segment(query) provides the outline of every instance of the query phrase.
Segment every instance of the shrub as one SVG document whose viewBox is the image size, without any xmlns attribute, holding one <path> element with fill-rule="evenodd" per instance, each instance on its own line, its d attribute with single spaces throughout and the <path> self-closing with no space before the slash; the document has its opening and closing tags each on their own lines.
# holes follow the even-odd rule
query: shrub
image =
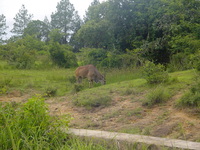
<svg viewBox="0 0 200 150">
<path fill-rule="evenodd" d="M 92 64 L 96 66 L 100 64 L 106 57 L 107 59 L 107 51 L 103 49 L 99 48 L 83 48 L 80 50 L 81 52 L 79 56 L 80 62 L 81 60 L 81 65 L 88 64 Z"/>
<path fill-rule="evenodd" d="M 160 87 L 157 87 L 156 89 L 150 92 L 147 96 L 147 98 L 143 103 L 144 106 L 150 106 L 150 107 L 156 104 L 162 103 L 166 101 L 170 98 L 170 94 L 164 89 Z"/>
<path fill-rule="evenodd" d="M 168 70 L 172 72 L 174 71 L 178 71 L 190 69 L 192 66 L 191 67 L 190 59 L 188 55 L 184 53 L 179 53 L 172 55 L 170 62 L 168 66 Z"/>
<path fill-rule="evenodd" d="M 55 87 L 49 87 L 47 88 L 46 88 L 45 92 L 45 96 L 50 97 L 56 96 L 57 92 L 57 88 Z"/>
<path fill-rule="evenodd" d="M 164 66 L 160 64 L 157 65 L 152 62 L 147 62 L 143 68 L 143 71 L 145 78 L 149 84 L 155 84 L 164 82 L 168 81 L 169 77 L 168 73 L 164 70 Z"/>
<path fill-rule="evenodd" d="M 195 107 L 199 107 L 200 109 L 200 82 L 198 81 L 197 83 L 190 88 L 189 92 L 185 93 L 181 98 L 180 101 L 179 99 L 177 105 L 180 106 Z"/>
<path fill-rule="evenodd" d="M 51 58 L 54 63 L 60 67 L 63 67 L 68 68 L 77 66 L 77 61 L 76 56 L 71 50 L 73 49 L 69 46 L 65 45 L 61 45 L 58 43 L 52 43 L 50 46 L 50 50 L 49 50 Z"/>
<path fill-rule="evenodd" d="M 199 52 L 194 54 L 190 55 L 190 59 L 192 63 L 193 67 L 199 71 L 200 71 L 200 50 Z"/>
<path fill-rule="evenodd" d="M 0 96 L 2 94 L 6 94 L 7 90 L 8 92 L 9 87 L 11 84 L 12 78 L 1 78 L 0 81 Z"/>
<path fill-rule="evenodd" d="M 54 117 L 48 114 L 48 109 L 47 105 L 42 98 L 38 97 L 34 97 L 30 99 L 29 98 L 28 102 L 22 105 L 14 105 L 11 103 L 0 103 L 0 141 L 0 149 L 19 149 L 23 150 L 28 149 L 45 149 L 57 149 L 61 149 L 62 146 L 66 144 L 66 133 L 63 133 L 61 127 L 68 128 L 70 118 L 69 116 L 62 119 L 58 116 Z"/>
<path fill-rule="evenodd" d="M 11 51 L 10 50 L 9 59 L 7 59 L 10 65 L 11 65 L 17 68 L 18 69 L 31 69 L 34 65 L 36 58 L 36 51 L 34 50 L 27 50 L 25 46 L 21 45 L 23 46 L 18 46 L 18 47 Z"/>
</svg>

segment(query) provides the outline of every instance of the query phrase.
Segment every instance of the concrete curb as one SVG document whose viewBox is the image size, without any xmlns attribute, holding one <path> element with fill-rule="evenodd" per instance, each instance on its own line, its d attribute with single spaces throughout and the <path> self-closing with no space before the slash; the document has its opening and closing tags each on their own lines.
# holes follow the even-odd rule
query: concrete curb
<svg viewBox="0 0 200 150">
<path fill-rule="evenodd" d="M 68 132 L 73 134 L 77 136 L 86 137 L 90 137 L 106 139 L 121 141 L 124 141 L 132 143 L 138 143 L 153 144 L 159 146 L 164 146 L 176 148 L 194 150 L 200 150 L 200 144 L 199 142 L 195 142 L 180 140 L 164 138 L 154 137 L 151 136 L 137 135 L 122 133 L 113 132 L 101 131 L 94 130 L 78 129 L 69 129 L 69 131 Z"/>
</svg>

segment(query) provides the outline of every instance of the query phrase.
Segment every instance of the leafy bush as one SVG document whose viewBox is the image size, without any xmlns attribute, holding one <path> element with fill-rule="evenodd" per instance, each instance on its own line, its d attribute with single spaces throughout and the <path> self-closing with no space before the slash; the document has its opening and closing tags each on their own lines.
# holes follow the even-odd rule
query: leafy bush
<svg viewBox="0 0 200 150">
<path fill-rule="evenodd" d="M 182 96 L 180 100 L 178 100 L 178 106 L 182 106 L 195 107 L 199 107 L 200 109 L 200 82 L 198 81 L 197 83 L 190 88 L 189 92 L 188 92 Z"/>
<path fill-rule="evenodd" d="M 180 70 L 178 71 L 190 69 L 192 66 L 190 62 L 190 60 L 189 55 L 188 55 L 184 53 L 179 53 L 172 55 L 170 62 L 168 66 L 168 70 L 172 72 L 175 71 L 177 71 Z"/>
<path fill-rule="evenodd" d="M 2 94 L 6 94 L 7 90 L 8 92 L 9 87 L 11 84 L 12 78 L 1 78 L 0 81 L 0 96 Z"/>
<path fill-rule="evenodd" d="M 119 68 L 123 66 L 122 61 L 123 60 L 121 55 L 111 54 L 113 55 L 111 55 L 103 60 L 101 63 L 101 66 L 104 67 L 115 68 Z"/>
<path fill-rule="evenodd" d="M 81 64 L 82 65 L 88 64 L 92 64 L 96 66 L 97 65 L 101 63 L 106 57 L 107 59 L 107 51 L 103 49 L 99 48 L 83 48 L 79 51 L 81 51 L 79 58 L 80 58 Z"/>
<path fill-rule="evenodd" d="M 159 64 L 157 65 L 152 62 L 147 62 L 143 68 L 143 71 L 145 78 L 149 84 L 155 84 L 164 82 L 168 81 L 169 77 L 168 73 L 165 70 L 163 65 Z"/>
<path fill-rule="evenodd" d="M 150 92 L 147 96 L 147 98 L 143 103 L 144 106 L 150 106 L 150 107 L 156 104 L 162 103 L 169 99 L 170 98 L 170 94 L 164 89 L 160 87 L 157 87 L 156 89 Z"/>
<path fill-rule="evenodd" d="M 42 98 L 38 97 L 34 97 L 30 99 L 26 103 L 21 106 L 11 103 L 0 103 L 0 141 L 0 149 L 12 149 L 16 150 L 19 149 L 23 150 L 28 149 L 43 149 L 45 146 L 45 149 L 60 149 L 63 145 L 67 144 L 66 139 L 66 133 L 63 133 L 61 127 L 68 128 L 70 117 L 68 116 L 62 119 L 59 117 L 54 117 L 49 115 L 47 105 Z"/>
<path fill-rule="evenodd" d="M 200 71 L 200 50 L 199 52 L 192 55 L 190 55 L 190 59 L 192 63 L 193 67 L 199 71 Z"/>
<path fill-rule="evenodd" d="M 34 50 L 27 50 L 25 46 L 19 46 L 16 48 L 10 51 L 9 57 L 8 55 L 9 59 L 7 59 L 9 63 L 9 64 L 14 66 L 18 69 L 29 69 L 33 67 L 34 65 L 34 63 L 36 59 L 36 51 Z"/>
<path fill-rule="evenodd" d="M 52 43 L 50 46 L 50 50 L 49 50 L 51 58 L 54 63 L 60 67 L 68 68 L 77 66 L 77 60 L 75 55 L 71 50 L 73 49 L 69 46 L 65 45 L 61 45 L 58 43 Z"/>
<path fill-rule="evenodd" d="M 47 88 L 46 88 L 45 92 L 45 96 L 50 97 L 56 96 L 57 92 L 57 88 L 55 87 L 49 87 Z"/>
</svg>

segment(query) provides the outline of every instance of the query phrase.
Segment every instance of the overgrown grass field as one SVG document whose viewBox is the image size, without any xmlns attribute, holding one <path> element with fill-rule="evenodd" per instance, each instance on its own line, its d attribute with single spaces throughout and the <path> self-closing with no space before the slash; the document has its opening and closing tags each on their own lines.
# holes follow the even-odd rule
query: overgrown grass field
<svg viewBox="0 0 200 150">
<path fill-rule="evenodd" d="M 41 94 L 48 94 L 48 91 L 55 91 L 57 96 L 61 96 L 66 94 L 67 93 L 72 91 L 75 82 L 75 69 L 77 68 L 69 69 L 64 69 L 56 68 L 45 70 L 28 70 L 8 69 L 4 69 L 3 66 L 0 70 L 0 92 L 1 94 L 5 94 L 10 92 L 13 90 L 18 90 L 22 92 L 28 92 L 33 91 L 37 92 Z M 112 69 L 106 72 L 106 78 L 108 84 L 125 81 L 130 80 L 132 80 L 139 77 L 140 76 L 139 71 L 138 71 L 134 69 Z M 89 87 L 88 80 L 84 80 L 83 83 L 84 89 Z M 100 86 L 100 84 L 95 84 L 94 87 Z M 102 72 L 105 72 L 105 71 L 102 70 Z"/>
<path fill-rule="evenodd" d="M 106 71 L 99 69 L 102 73 L 106 72 L 106 76 L 107 84 L 103 86 L 96 84 L 93 88 L 89 88 L 88 82 L 86 79 L 83 83 L 83 88 L 78 91 L 75 90 L 76 87 L 74 73 L 76 68 L 70 69 L 53 68 L 48 70 L 20 70 L 2 67 L 0 69 L 0 95 L 2 96 L 6 95 L 15 90 L 18 90 L 23 93 L 30 93 L 32 92 L 40 94 L 43 96 L 61 96 L 65 95 L 70 96 L 75 105 L 88 108 L 92 108 L 102 106 L 106 107 L 112 103 L 112 93 L 116 93 L 120 95 L 143 94 L 143 106 L 153 107 L 153 105 L 165 102 L 178 92 L 182 90 L 189 92 L 184 98 L 177 101 L 177 105 L 184 106 L 191 106 L 200 107 L 199 96 L 200 83 L 198 79 L 199 73 L 195 70 L 190 70 L 171 73 L 169 75 L 169 81 L 157 84 L 148 84 L 148 81 L 144 77 L 142 69 L 135 69 L 131 68 L 125 69 L 111 69 Z M 91 143 L 84 143 L 77 139 L 70 139 L 69 142 L 70 146 L 57 141 L 58 137 L 63 141 L 69 140 L 61 134 L 52 137 L 48 124 L 52 123 L 52 118 L 44 111 L 39 111 L 42 109 L 46 110 L 47 108 L 43 100 L 35 98 L 28 100 L 28 103 L 19 106 L 15 104 L 7 104 L 1 103 L 0 123 L 1 127 L 1 134 L 3 136 L 0 143 L 5 143 L 0 147 L 6 149 L 21 149 L 25 144 L 26 148 L 39 149 L 44 146 L 48 149 L 54 149 L 59 148 L 64 149 L 68 149 L 72 148 L 77 149 L 109 149 L 102 146 Z M 33 122 L 30 117 L 31 114 L 41 116 L 44 120 L 37 120 L 40 122 L 35 126 L 31 126 L 30 122 Z M 47 143 L 55 138 L 53 148 Z M 57 126 L 63 124 L 62 121 L 54 124 L 52 124 Z M 33 137 L 29 136 L 30 132 L 34 132 L 35 136 Z M 27 128 L 32 128 L 34 129 L 26 132 Z M 49 135 L 41 135 L 42 132 L 47 134 L 47 130 Z M 187 96 L 195 95 L 190 99 Z M 66 126 L 69 123 L 64 120 Z M 74 94 L 73 92 L 77 92 L 79 94 Z M 19 131 L 24 127 L 23 131 Z M 26 119 L 27 116 L 30 119 Z M 45 125 L 46 129 L 43 128 Z"/>
</svg>

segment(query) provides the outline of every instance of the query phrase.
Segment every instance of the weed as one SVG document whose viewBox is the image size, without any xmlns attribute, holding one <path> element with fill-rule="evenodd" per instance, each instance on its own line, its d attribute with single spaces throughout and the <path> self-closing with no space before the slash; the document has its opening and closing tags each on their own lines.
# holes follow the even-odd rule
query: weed
<svg viewBox="0 0 200 150">
<path fill-rule="evenodd" d="M 169 95 L 168 91 L 161 87 L 157 87 L 156 89 L 152 91 L 147 95 L 147 99 L 143 102 L 143 106 L 148 106 L 150 107 L 156 104 L 162 103 L 169 99 L 170 97 L 170 93 Z"/>
<path fill-rule="evenodd" d="M 124 91 L 123 91 L 122 95 L 129 95 L 136 94 L 137 93 L 135 89 L 132 89 L 128 88 Z"/>
<path fill-rule="evenodd" d="M 105 114 L 103 115 L 102 120 L 105 120 L 119 116 L 121 113 L 121 111 L 117 110 L 118 111 L 113 111 Z"/>
<path fill-rule="evenodd" d="M 48 97 L 51 97 L 56 96 L 57 92 L 57 88 L 55 87 L 47 87 L 45 91 L 45 94 L 44 95 Z"/>
<path fill-rule="evenodd" d="M 67 79 L 67 81 L 70 81 L 68 82 L 72 84 L 76 83 L 76 79 L 75 76 L 69 76 Z"/>
<path fill-rule="evenodd" d="M 135 116 L 139 118 L 142 116 L 143 110 L 142 108 L 137 108 L 133 110 L 127 110 L 125 113 L 126 116 L 130 117 L 131 116 Z"/>
<path fill-rule="evenodd" d="M 48 114 L 48 108 L 46 104 L 42 98 L 38 97 L 34 97 L 29 99 L 27 103 L 18 106 L 7 103 L 0 103 L 0 129 L 1 127 L 0 134 L 1 134 L 0 141 L 0 149 L 12 149 L 16 150 L 21 149 L 23 150 L 28 149 L 43 149 L 44 147 L 48 149 L 59 149 L 64 144 L 63 142 L 67 139 L 66 134 L 61 131 L 61 127 L 67 128 L 69 123 L 70 117 L 65 117 L 65 119 L 58 117 L 53 117 Z"/>
<path fill-rule="evenodd" d="M 96 95 L 84 95 L 82 96 L 81 96 L 77 98 L 74 100 L 74 104 L 78 106 L 83 106 L 89 109 L 94 108 L 92 107 L 107 106 L 111 103 L 111 99 L 112 100 L 110 96 L 104 95 L 94 96 Z"/>
<path fill-rule="evenodd" d="M 72 91 L 72 93 L 77 93 L 83 90 L 83 88 L 84 88 L 82 84 L 74 84 Z"/>
<path fill-rule="evenodd" d="M 143 72 L 145 76 L 145 78 L 149 84 L 156 84 L 168 81 L 169 77 L 167 72 L 164 70 L 164 66 L 160 64 L 156 65 L 152 62 L 147 62 L 143 69 Z"/>
<path fill-rule="evenodd" d="M 189 91 L 182 96 L 180 100 L 177 101 L 177 106 L 182 106 L 191 107 L 195 107 L 200 108 L 200 81 L 197 81 L 190 89 Z"/>
</svg>

